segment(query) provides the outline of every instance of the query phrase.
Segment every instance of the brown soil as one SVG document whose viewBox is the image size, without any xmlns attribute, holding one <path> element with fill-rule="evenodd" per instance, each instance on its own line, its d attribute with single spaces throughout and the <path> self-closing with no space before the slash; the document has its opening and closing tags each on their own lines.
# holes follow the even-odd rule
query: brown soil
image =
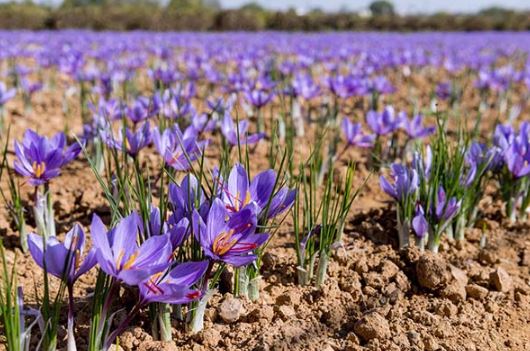
<svg viewBox="0 0 530 351">
<path fill-rule="evenodd" d="M 152 340 L 146 320 L 139 318 L 121 337 L 121 348 L 128 350 L 385 350 L 530 350 L 530 228 L 528 224 L 510 225 L 502 220 L 500 204 L 490 200 L 485 202 L 488 245 L 483 249 L 478 248 L 482 230 L 472 229 L 467 232 L 468 242 L 444 242 L 437 257 L 411 249 L 401 252 L 396 251 L 395 212 L 379 188 L 377 177 L 371 177 L 361 197 L 355 202 L 344 236 L 344 246 L 335 252 L 329 268 L 329 277 L 323 289 L 296 285 L 294 241 L 289 218 L 274 239 L 265 257 L 260 301 L 253 303 L 244 300 L 235 322 L 227 323 L 221 318 L 223 302 L 232 299 L 230 294 L 217 294 L 212 300 L 207 312 L 204 331 L 195 336 L 186 333 L 183 322 L 174 321 L 174 343 L 160 343 Z M 85 161 L 81 159 L 71 163 L 51 185 L 58 223 L 58 233 L 64 233 L 77 220 L 87 229 L 93 212 L 105 218 L 110 213 L 96 181 Z M 22 108 L 18 101 L 9 105 L 8 113 L 13 124 L 13 137 L 20 138 L 25 128 L 31 127 L 48 135 L 63 129 L 65 119 L 61 110 L 61 97 L 40 92 L 36 97 L 36 107 L 31 115 L 22 117 Z M 6 242 L 8 259 L 12 262 L 16 252 L 18 284 L 24 287 L 26 304 L 34 305 L 41 281 L 41 272 L 29 256 L 22 254 L 18 247 L 18 238 L 8 222 L 6 211 L 0 212 L 0 232 Z M 95 281 L 95 269 L 79 280 L 76 286 L 78 350 L 84 350 L 89 327 L 90 297 Z M 267 167 L 266 144 L 254 150 L 253 171 Z M 359 159 L 359 150 L 347 152 L 344 158 Z M 80 130 L 78 118 L 68 124 L 76 131 Z M 357 175 L 360 182 L 367 174 L 362 165 Z M 398 103 L 407 104 L 407 98 L 397 96 Z M 125 296 L 119 305 L 126 306 Z M 5 350 L 0 337 L 0 350 Z M 65 337 L 64 328 L 59 337 Z"/>
</svg>

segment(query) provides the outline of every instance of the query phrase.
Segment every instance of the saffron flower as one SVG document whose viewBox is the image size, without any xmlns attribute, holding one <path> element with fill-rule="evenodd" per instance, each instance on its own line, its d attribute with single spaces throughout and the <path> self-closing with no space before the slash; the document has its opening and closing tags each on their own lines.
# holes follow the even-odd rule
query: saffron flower
<svg viewBox="0 0 530 351">
<path fill-rule="evenodd" d="M 433 155 L 431 147 L 427 144 L 424 155 L 421 155 L 420 152 L 416 151 L 413 153 L 412 166 L 416 171 L 419 176 L 423 179 L 427 180 L 430 178 L 433 159 Z"/>
<path fill-rule="evenodd" d="M 191 163 L 201 155 L 206 143 L 197 140 L 197 131 L 192 127 L 187 128 L 183 134 L 176 124 L 173 128 L 169 128 L 160 133 L 158 128 L 153 129 L 152 136 L 155 147 L 164 160 L 166 164 L 178 171 L 185 171 L 191 168 Z"/>
<path fill-rule="evenodd" d="M 142 221 L 137 213 L 133 212 L 132 214 L 122 219 L 114 228 L 109 231 L 98 216 L 94 215 L 91 226 L 91 231 L 93 244 L 96 249 L 96 254 L 97 260 L 101 268 L 104 272 L 120 281 L 133 286 L 141 283 L 155 274 L 163 271 L 169 266 L 172 255 L 172 248 L 168 235 L 154 235 L 139 245 L 137 240 L 141 231 Z"/>
<path fill-rule="evenodd" d="M 71 230 L 66 234 L 64 242 L 60 242 L 54 235 L 47 238 L 45 244 L 42 236 L 32 233 L 28 234 L 28 247 L 31 255 L 37 264 L 42 268 L 46 267 L 46 272 L 60 279 L 64 279 L 70 286 L 82 275 L 91 269 L 96 263 L 96 257 L 94 248 L 90 250 L 83 260 L 82 257 L 85 247 L 85 235 L 82 228 L 79 224 L 75 224 Z"/>
<path fill-rule="evenodd" d="M 248 102 L 258 109 L 260 109 L 264 106 L 268 104 L 273 98 L 274 97 L 274 93 L 263 89 L 258 88 L 250 90 L 246 90 L 244 94 Z"/>
<path fill-rule="evenodd" d="M 223 135 L 230 145 L 235 146 L 237 145 L 254 144 L 258 142 L 265 137 L 265 133 L 248 134 L 248 126 L 249 128 L 248 120 L 240 120 L 238 123 L 237 128 L 231 117 L 229 112 L 225 111 L 224 117 L 221 126 L 221 131 Z"/>
<path fill-rule="evenodd" d="M 425 214 L 421 205 L 418 204 L 416 208 L 416 212 L 415 216 L 412 220 L 412 226 L 416 235 L 419 239 L 421 239 L 425 238 L 429 231 L 429 225 L 425 217 Z"/>
<path fill-rule="evenodd" d="M 252 252 L 266 242 L 269 236 L 268 234 L 255 234 L 256 222 L 256 217 L 254 211 L 250 208 L 246 208 L 231 216 L 223 203 L 220 199 L 216 198 L 213 203 L 205 223 L 196 211 L 193 216 L 194 226 L 194 234 L 199 241 L 203 249 L 206 256 L 216 261 L 224 262 L 235 267 L 239 267 L 244 266 L 254 261 L 257 256 Z"/>
<path fill-rule="evenodd" d="M 442 100 L 446 100 L 450 98 L 452 93 L 452 87 L 450 82 L 442 82 L 437 85 L 435 89 L 435 93 L 438 98 Z"/>
<path fill-rule="evenodd" d="M 435 214 L 437 218 L 440 222 L 447 222 L 451 220 L 457 213 L 460 209 L 461 201 L 457 201 L 456 197 L 453 197 L 447 200 L 445 191 L 441 185 L 438 189 L 435 206 Z"/>
<path fill-rule="evenodd" d="M 426 137 L 434 133 L 436 129 L 435 126 L 424 127 L 422 123 L 423 118 L 424 117 L 420 114 L 415 115 L 412 119 L 408 119 L 405 114 L 402 114 L 401 120 L 403 129 L 411 139 L 418 139 Z"/>
<path fill-rule="evenodd" d="M 518 138 L 507 149 L 504 154 L 504 161 L 507 167 L 514 177 L 519 178 L 526 176 L 530 174 L 530 149 L 528 144 L 528 140 L 524 141 Z"/>
<path fill-rule="evenodd" d="M 140 294 L 142 299 L 145 303 L 160 302 L 172 304 L 183 304 L 194 301 L 202 296 L 202 291 L 198 289 L 193 289 L 192 286 L 198 282 L 204 275 L 207 270 L 209 265 L 209 261 L 202 261 L 198 262 L 188 262 L 177 265 L 167 273 L 159 273 L 155 274 L 139 285 Z"/>
<path fill-rule="evenodd" d="M 123 132 L 121 129 L 117 138 L 113 137 L 111 130 L 106 130 L 102 132 L 103 139 L 107 145 L 111 147 L 119 150 L 123 150 L 128 153 L 132 157 L 137 156 L 140 151 L 151 143 L 151 133 L 149 123 L 145 122 L 137 131 L 134 131 L 129 128 L 125 128 L 125 140 L 123 137 Z"/>
<path fill-rule="evenodd" d="M 401 125 L 403 121 L 403 117 L 401 114 L 397 114 L 392 106 L 386 106 L 382 113 L 372 110 L 367 113 L 366 117 L 366 121 L 371 130 L 376 134 L 381 136 L 389 134 L 397 130 Z"/>
<path fill-rule="evenodd" d="M 43 184 L 58 176 L 62 167 L 70 162 L 80 153 L 81 147 L 77 142 L 67 147 L 64 133 L 58 133 L 50 139 L 44 136 L 41 136 L 32 130 L 27 130 L 24 135 L 22 143 L 15 141 L 15 147 L 16 159 L 14 162 L 14 167 L 17 173 L 26 178 L 32 186 L 38 186 Z"/>
<path fill-rule="evenodd" d="M 245 168 L 241 164 L 236 164 L 232 169 L 229 176 L 228 181 L 221 190 L 221 198 L 224 203 L 227 210 L 231 213 L 236 213 L 250 205 L 260 218 L 266 209 L 266 219 L 272 218 L 288 210 L 293 204 L 295 199 L 296 191 L 283 187 L 273 195 L 275 185 L 277 181 L 277 176 L 273 170 L 267 170 L 260 173 L 250 182 Z"/>
<path fill-rule="evenodd" d="M 169 201 L 172 207 L 173 215 L 170 219 L 175 218 L 178 220 L 185 217 L 190 219 L 193 212 L 197 206 L 199 209 L 199 213 L 205 218 L 204 214 L 207 214 L 208 208 L 208 204 L 205 200 L 205 197 L 201 187 L 194 175 L 190 173 L 185 176 L 179 185 L 172 183 L 169 186 Z"/>
<path fill-rule="evenodd" d="M 321 92 L 320 88 L 314 81 L 310 75 L 306 74 L 297 74 L 293 79 L 291 83 L 292 94 L 295 96 L 299 96 L 308 101 L 318 96 Z"/>
<path fill-rule="evenodd" d="M 148 119 L 156 115 L 159 111 L 159 107 L 156 103 L 156 99 L 150 99 L 146 97 L 140 97 L 135 100 L 132 106 L 127 108 L 126 111 L 127 116 L 132 122 L 136 124 L 140 122 Z"/>
<path fill-rule="evenodd" d="M 360 123 L 355 123 L 351 122 L 348 118 L 344 118 L 342 122 L 342 129 L 349 145 L 357 146 L 363 148 L 368 148 L 374 146 L 375 135 L 371 134 L 363 134 L 362 127 Z"/>
<path fill-rule="evenodd" d="M 384 176 L 380 176 L 380 185 L 384 192 L 392 197 L 399 202 L 403 201 L 406 197 L 413 194 L 417 191 L 419 184 L 418 172 L 414 169 L 410 169 L 402 165 L 398 164 L 393 164 L 391 167 L 394 184 L 391 184 Z"/>
</svg>

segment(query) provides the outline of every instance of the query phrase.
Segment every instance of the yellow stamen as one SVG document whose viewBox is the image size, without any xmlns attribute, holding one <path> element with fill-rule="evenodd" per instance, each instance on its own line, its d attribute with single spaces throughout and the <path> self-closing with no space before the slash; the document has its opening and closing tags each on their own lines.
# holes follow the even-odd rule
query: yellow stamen
<svg viewBox="0 0 530 351">
<path fill-rule="evenodd" d="M 232 239 L 232 235 L 234 234 L 234 230 L 231 230 L 227 232 L 223 232 L 217 236 L 214 240 L 212 247 L 213 252 L 218 255 L 221 256 L 228 252 L 237 242 L 237 239 Z"/>
<path fill-rule="evenodd" d="M 243 201 L 243 206 L 241 207 L 243 207 L 250 203 L 251 199 L 251 195 L 249 191 L 247 191 L 244 202 Z"/>
<path fill-rule="evenodd" d="M 125 263 L 123 266 L 124 271 L 125 270 L 129 269 L 134 265 L 138 255 L 138 253 L 137 251 L 133 253 Z"/>
<path fill-rule="evenodd" d="M 44 161 L 38 163 L 35 161 L 33 161 L 32 166 L 36 178 L 40 178 L 44 173 L 46 169 L 46 165 Z"/>
</svg>

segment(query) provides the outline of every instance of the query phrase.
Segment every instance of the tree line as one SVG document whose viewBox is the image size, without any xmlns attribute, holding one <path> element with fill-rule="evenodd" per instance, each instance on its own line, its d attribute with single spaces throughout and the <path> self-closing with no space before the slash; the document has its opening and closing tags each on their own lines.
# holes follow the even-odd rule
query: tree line
<svg viewBox="0 0 530 351">
<path fill-rule="evenodd" d="M 496 7 L 489 8 L 472 14 L 459 14 L 443 13 L 408 15 L 398 15 L 391 3 L 384 0 L 374 1 L 367 11 L 361 13 L 348 11 L 327 12 L 317 9 L 302 14 L 293 9 L 282 11 L 268 10 L 256 3 L 249 3 L 235 9 L 223 9 L 218 0 L 171 0 L 166 6 L 155 0 L 65 0 L 60 7 L 43 6 L 29 1 L 21 3 L 12 2 L 0 4 L 0 28 L 9 29 L 49 29 L 82 28 L 98 30 L 155 30 L 159 31 L 180 30 L 207 31 L 230 31 L 243 30 L 247 31 L 270 30 L 299 31 L 322 31 L 345 30 L 364 31 L 369 30 L 392 31 L 444 31 L 509 30 L 519 31 L 530 30 L 530 11 L 517 11 Z"/>
</svg>

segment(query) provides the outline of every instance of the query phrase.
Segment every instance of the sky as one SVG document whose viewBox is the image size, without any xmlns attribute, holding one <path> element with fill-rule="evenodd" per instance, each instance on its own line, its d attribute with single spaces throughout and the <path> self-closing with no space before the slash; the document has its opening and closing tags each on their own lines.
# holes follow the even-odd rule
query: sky
<svg viewBox="0 0 530 351">
<path fill-rule="evenodd" d="M 431 13 L 439 11 L 454 12 L 475 12 L 481 9 L 493 6 L 500 6 L 505 8 L 522 9 L 530 9 L 530 1 L 526 0 L 461 0 L 457 1 L 451 0 L 393 0 L 394 8 L 400 13 Z M 319 8 L 330 11 L 337 11 L 344 8 L 351 10 L 361 11 L 366 9 L 373 0 L 258 0 L 258 2 L 266 7 L 276 9 L 285 9 L 292 7 L 304 10 L 309 10 L 315 8 Z M 237 7 L 249 1 L 247 0 L 220 0 L 224 7 Z"/>
</svg>

